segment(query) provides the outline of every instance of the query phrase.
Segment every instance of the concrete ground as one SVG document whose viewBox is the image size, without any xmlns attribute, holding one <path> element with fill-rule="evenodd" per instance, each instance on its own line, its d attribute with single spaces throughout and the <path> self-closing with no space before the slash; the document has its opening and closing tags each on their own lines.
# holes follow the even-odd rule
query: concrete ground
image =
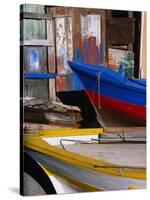
<svg viewBox="0 0 150 200">
<path fill-rule="evenodd" d="M 29 196 L 46 195 L 45 191 L 43 189 L 39 184 L 39 183 L 34 180 L 30 175 L 24 172 L 24 194 L 25 196 Z"/>
</svg>

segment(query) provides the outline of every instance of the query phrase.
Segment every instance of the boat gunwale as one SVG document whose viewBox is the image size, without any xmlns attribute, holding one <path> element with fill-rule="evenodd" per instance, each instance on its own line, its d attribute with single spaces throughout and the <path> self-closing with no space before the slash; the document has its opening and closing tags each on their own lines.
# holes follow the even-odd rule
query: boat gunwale
<svg viewBox="0 0 150 200">
<path fill-rule="evenodd" d="M 125 85 L 124 83 L 128 81 L 132 81 L 131 80 L 127 80 L 115 82 L 116 81 L 107 80 L 102 77 L 101 76 L 101 81 L 107 83 L 108 85 L 108 83 L 115 86 L 116 87 L 123 88 L 121 89 L 126 89 L 136 92 L 146 94 L 146 91 L 143 89 L 146 88 L 146 86 L 144 87 L 142 84 L 143 88 L 139 88 L 135 86 L 134 88 L 132 85 Z M 79 68 L 75 68 L 73 71 L 77 72 L 75 73 L 80 73 L 85 76 L 85 75 L 92 79 L 96 80 L 96 82 L 98 77 L 96 77 L 96 75 L 91 74 Z M 74 64 L 75 65 L 81 65 L 78 63 L 76 64 L 70 61 L 69 62 Z M 140 84 L 136 82 L 137 86 L 139 84 L 141 87 L 141 84 Z M 117 84 L 120 83 L 120 85 Z M 101 73 L 103 73 L 102 71 Z"/>
<path fill-rule="evenodd" d="M 75 166 L 70 163 L 66 163 L 62 160 L 60 160 L 54 157 L 48 156 L 50 155 L 45 155 L 46 157 L 51 158 L 55 160 L 68 165 L 69 167 L 69 165 L 73 167 L 82 170 L 80 171 L 84 170 L 89 173 L 93 174 L 97 174 L 99 176 L 103 176 L 113 180 L 114 181 L 119 181 L 119 180 L 124 182 L 125 180 L 125 185 L 123 187 L 128 184 L 128 188 L 124 188 L 122 189 L 127 189 L 133 185 L 129 185 L 133 182 L 134 182 L 135 185 L 136 181 L 138 184 L 138 182 L 145 185 L 146 184 L 146 180 L 140 179 L 135 179 L 130 177 L 118 176 L 114 176 L 114 175 L 101 172 L 91 171 L 91 169 L 85 169 L 79 166 Z M 111 184 L 107 187 L 105 183 L 103 187 L 100 183 L 99 181 L 97 185 L 97 181 L 94 185 L 91 184 L 91 181 L 87 183 L 88 182 L 82 179 L 82 181 L 81 182 L 81 177 L 79 181 L 78 179 L 78 182 L 80 181 L 80 183 L 81 183 L 88 186 L 89 189 L 89 187 L 92 188 L 90 187 L 97 189 L 95 190 L 113 190 L 111 189 L 108 188 L 112 185 Z M 50 167 L 51 170 L 55 173 L 58 173 L 59 175 L 63 175 L 65 174 L 62 174 L 62 172 L 57 170 L 57 172 L 56 171 L 55 169 Z M 43 153 L 32 150 L 29 149 L 29 153 L 31 151 L 35 152 L 35 154 L 43 154 Z M 76 181 L 77 181 L 76 177 L 75 180 L 74 178 L 74 174 L 72 177 L 71 175 L 71 179 Z M 116 182 L 113 189 L 114 190 L 116 187 Z M 66 175 L 69 179 L 69 174 Z M 77 174 L 79 174 L 78 172 L 77 170 Z M 105 182 L 107 183 L 107 179 Z M 130 181 L 129 182 L 129 183 L 126 182 Z M 95 187 L 92 187 L 93 185 Z M 83 178 L 85 177 L 84 175 Z M 131 180 L 131 183 L 130 182 Z"/>
<path fill-rule="evenodd" d="M 48 155 L 59 159 L 63 161 L 74 165 L 77 166 L 95 171 L 106 174 L 109 174 L 113 176 L 118 176 L 135 179 L 144 180 L 146 179 L 146 175 L 145 172 L 146 168 L 143 169 L 139 168 L 134 169 L 135 173 L 134 174 L 130 171 L 134 170 L 127 167 L 125 168 L 124 169 L 120 174 L 119 166 L 122 167 L 119 165 L 118 165 L 108 162 L 87 157 L 80 154 L 74 153 L 70 151 L 64 150 L 56 146 L 52 146 L 42 139 L 43 138 L 43 134 L 42 137 L 40 135 L 36 136 L 25 135 L 24 142 L 25 147 Z M 93 167 L 96 165 L 101 166 L 101 168 Z M 96 164 L 94 165 L 93 166 L 93 161 Z M 107 168 L 105 168 L 105 166 L 110 166 Z M 115 168 L 116 166 L 117 168 L 117 169 Z M 82 163 L 81 161 L 82 159 Z"/>
</svg>

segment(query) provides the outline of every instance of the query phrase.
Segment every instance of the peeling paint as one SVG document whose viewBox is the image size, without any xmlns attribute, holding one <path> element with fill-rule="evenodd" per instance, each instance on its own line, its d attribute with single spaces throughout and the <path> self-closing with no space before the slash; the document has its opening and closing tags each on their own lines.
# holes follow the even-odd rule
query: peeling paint
<svg viewBox="0 0 150 200">
<path fill-rule="evenodd" d="M 59 92 L 64 91 L 68 91 L 69 88 L 68 83 L 68 77 L 57 77 L 56 80 L 56 84 L 57 82 L 56 87 L 56 91 Z"/>
<path fill-rule="evenodd" d="M 90 15 L 82 16 L 81 14 L 81 52 L 83 60 L 83 63 L 92 64 L 100 64 L 102 63 L 101 56 L 101 35 L 101 20 L 100 15 Z"/>
<path fill-rule="evenodd" d="M 72 60 L 73 58 L 73 39 L 72 24 L 72 17 L 68 17 L 66 18 L 66 22 L 67 36 L 67 49 L 68 55 L 67 53 L 68 59 L 68 60 Z"/>
<path fill-rule="evenodd" d="M 67 63 L 67 60 L 72 60 L 73 56 L 73 49 L 72 32 L 72 17 L 63 18 L 63 17 L 61 18 L 57 18 L 55 19 L 56 27 L 56 43 L 57 61 L 57 73 L 60 74 L 66 74 L 69 70 L 70 72 L 70 68 Z"/>
</svg>

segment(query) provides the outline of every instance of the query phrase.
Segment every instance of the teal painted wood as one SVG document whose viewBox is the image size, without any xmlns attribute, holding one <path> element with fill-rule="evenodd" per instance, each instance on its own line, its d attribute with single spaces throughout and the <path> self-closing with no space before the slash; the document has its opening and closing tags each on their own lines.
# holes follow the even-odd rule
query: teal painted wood
<svg viewBox="0 0 150 200">
<path fill-rule="evenodd" d="M 42 97 L 48 97 L 48 89 L 47 84 L 48 86 L 48 80 L 46 79 L 24 79 L 24 96 L 37 97 L 37 98 Z"/>
<path fill-rule="evenodd" d="M 45 22 L 45 20 L 39 20 L 27 19 L 23 19 L 25 20 L 21 20 L 21 31 L 22 35 L 21 36 L 21 40 L 25 40 L 38 39 L 46 39 Z M 44 6 L 40 5 L 24 4 L 23 6 L 22 4 L 22 9 L 20 9 L 24 12 L 38 13 L 42 13 L 46 12 L 43 10 L 45 9 Z"/>
<path fill-rule="evenodd" d="M 23 47 L 23 56 L 24 72 L 27 73 L 48 73 L 47 64 L 47 56 L 46 47 Z M 45 20 L 44 20 L 25 19 L 21 21 L 21 40 L 31 40 L 46 39 L 46 27 Z M 49 92 L 48 91 L 48 80 L 44 79 L 24 79 L 24 96 L 38 97 L 48 97 Z M 40 13 L 45 13 L 45 6 L 40 5 L 24 4 L 21 8 L 21 12 Z"/>
<path fill-rule="evenodd" d="M 45 6 L 44 5 L 30 4 L 24 4 L 22 5 L 21 6 L 21 12 L 25 12 L 40 13 L 45 13 Z"/>
<path fill-rule="evenodd" d="M 22 30 L 22 34 L 23 34 L 21 39 L 24 40 L 40 39 L 46 39 L 45 26 L 45 20 L 39 20 L 27 19 L 23 19 L 22 25 L 23 24 Z"/>
</svg>

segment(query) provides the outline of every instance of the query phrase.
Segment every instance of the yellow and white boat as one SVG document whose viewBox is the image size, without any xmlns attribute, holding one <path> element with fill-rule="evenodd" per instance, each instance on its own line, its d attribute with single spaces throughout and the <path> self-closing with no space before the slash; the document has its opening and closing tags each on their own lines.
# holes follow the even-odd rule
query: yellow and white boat
<svg viewBox="0 0 150 200">
<path fill-rule="evenodd" d="M 146 146 L 142 131 L 139 127 L 139 135 L 134 136 L 134 131 L 130 134 L 123 133 L 123 137 L 118 131 L 116 134 L 106 134 L 103 129 L 99 128 L 94 129 L 78 129 L 56 130 L 43 130 L 38 133 L 28 134 L 24 134 L 24 151 L 41 166 L 44 171 L 49 178 L 57 194 L 90 191 L 102 191 L 117 190 L 138 189 L 142 189 L 146 188 Z"/>
</svg>

